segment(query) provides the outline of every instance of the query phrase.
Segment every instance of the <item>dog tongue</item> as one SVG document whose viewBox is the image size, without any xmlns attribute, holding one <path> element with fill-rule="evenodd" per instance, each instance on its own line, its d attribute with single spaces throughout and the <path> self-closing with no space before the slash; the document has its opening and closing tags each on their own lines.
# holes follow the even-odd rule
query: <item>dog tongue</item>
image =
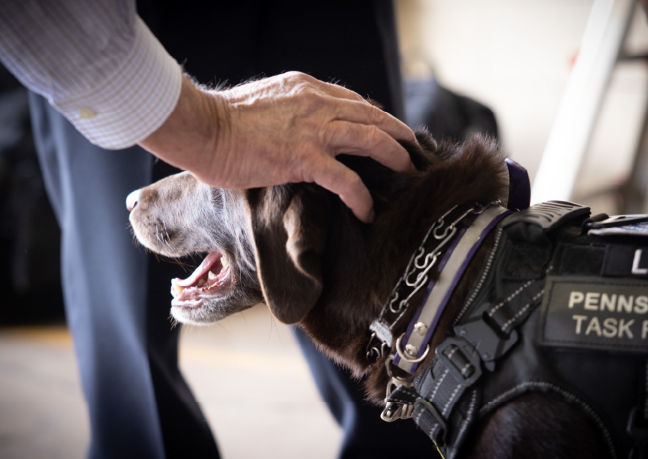
<svg viewBox="0 0 648 459">
<path fill-rule="evenodd" d="M 208 272 L 211 268 L 221 257 L 221 253 L 216 251 L 208 254 L 206 258 L 202 262 L 194 271 L 190 276 L 185 279 L 177 279 L 175 283 L 182 287 L 188 287 L 194 284 L 204 275 Z"/>
</svg>

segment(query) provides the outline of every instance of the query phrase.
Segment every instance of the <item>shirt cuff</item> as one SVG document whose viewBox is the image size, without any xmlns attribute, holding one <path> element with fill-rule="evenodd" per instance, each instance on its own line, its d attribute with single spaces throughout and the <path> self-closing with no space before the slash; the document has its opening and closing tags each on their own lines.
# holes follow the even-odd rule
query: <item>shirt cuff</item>
<svg viewBox="0 0 648 459">
<path fill-rule="evenodd" d="M 122 65 L 90 91 L 53 101 L 53 105 L 64 114 L 89 141 L 103 148 L 110 149 L 120 149 L 132 146 L 145 138 L 159 128 L 175 108 L 180 94 L 182 82 L 182 71 L 180 65 L 169 55 L 161 44 L 141 19 L 136 16 L 135 23 L 135 37 L 132 49 Z"/>
</svg>

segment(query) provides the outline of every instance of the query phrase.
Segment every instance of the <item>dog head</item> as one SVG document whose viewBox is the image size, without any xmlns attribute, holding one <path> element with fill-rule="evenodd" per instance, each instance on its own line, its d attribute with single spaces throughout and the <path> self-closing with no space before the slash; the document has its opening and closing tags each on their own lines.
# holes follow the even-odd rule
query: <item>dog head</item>
<svg viewBox="0 0 648 459">
<path fill-rule="evenodd" d="M 501 181 L 492 179 L 501 172 L 502 162 L 492 141 L 477 139 L 471 144 L 439 148 L 427 133 L 418 133 L 419 146 L 406 146 L 417 169 L 413 172 L 395 173 L 367 158 L 339 157 L 345 164 L 357 171 L 373 195 L 376 217 L 374 224 L 366 225 L 357 220 L 335 195 L 313 184 L 292 184 L 247 190 L 228 190 L 210 187 L 186 172 L 171 176 L 132 193 L 127 199 L 131 225 L 138 240 L 151 251 L 170 257 L 181 257 L 193 254 L 206 254 L 202 263 L 188 278 L 172 280 L 172 314 L 180 322 L 207 324 L 262 302 L 284 323 L 300 323 L 330 354 L 354 368 L 362 368 L 363 346 L 368 325 L 376 317 L 412 251 L 426 230 L 426 221 L 433 221 L 450 205 L 450 201 L 467 202 L 476 197 L 489 199 L 502 193 Z M 480 175 L 482 186 L 470 191 Z M 466 173 L 457 164 L 470 164 Z"/>
<path fill-rule="evenodd" d="M 138 241 L 152 252 L 173 258 L 197 255 L 205 256 L 202 262 L 187 279 L 173 279 L 171 284 L 172 302 L 172 314 L 178 321 L 196 324 L 207 324 L 221 319 L 231 314 L 250 307 L 262 301 L 261 293 L 256 273 L 255 258 L 246 220 L 247 213 L 243 192 L 210 187 L 200 182 L 191 173 L 183 172 L 163 179 L 151 185 L 133 192 L 127 197 L 127 206 L 130 211 L 130 222 Z"/>
</svg>

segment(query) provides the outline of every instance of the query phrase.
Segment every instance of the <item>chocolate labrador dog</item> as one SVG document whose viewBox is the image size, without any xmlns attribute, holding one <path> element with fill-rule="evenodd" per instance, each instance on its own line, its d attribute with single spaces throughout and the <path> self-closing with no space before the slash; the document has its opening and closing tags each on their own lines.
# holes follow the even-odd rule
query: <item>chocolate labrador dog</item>
<svg viewBox="0 0 648 459">
<path fill-rule="evenodd" d="M 130 222 L 138 240 L 151 251 L 173 258 L 205 253 L 204 260 L 187 279 L 172 279 L 171 313 L 179 322 L 206 325 L 262 302 L 280 322 L 301 326 L 329 355 L 365 381 L 368 398 L 384 406 L 383 419 L 412 418 L 431 438 L 430 450 L 449 457 L 484 458 L 606 458 L 645 454 L 643 422 L 646 344 L 641 335 L 640 321 L 646 299 L 643 251 L 606 233 L 620 225 L 601 218 L 588 218 L 588 208 L 557 202 L 525 210 L 505 208 L 514 195 L 508 166 L 494 141 L 478 135 L 461 144 L 438 144 L 426 133 L 418 132 L 419 145 L 406 145 L 417 171 L 396 174 L 367 158 L 338 157 L 359 174 L 373 195 L 376 217 L 373 224 L 361 224 L 334 194 L 312 184 L 295 184 L 248 190 L 226 190 L 203 185 L 189 173 L 176 174 L 128 195 Z M 612 253 L 617 246 L 633 257 L 626 272 L 610 276 L 599 250 Z M 612 297 L 633 296 L 631 308 L 611 303 Z"/>
</svg>

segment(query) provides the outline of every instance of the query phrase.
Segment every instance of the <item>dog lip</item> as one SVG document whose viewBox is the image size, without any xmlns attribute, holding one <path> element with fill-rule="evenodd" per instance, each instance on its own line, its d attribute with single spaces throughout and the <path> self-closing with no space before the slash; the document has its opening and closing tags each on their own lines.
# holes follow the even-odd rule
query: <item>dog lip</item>
<svg viewBox="0 0 648 459">
<path fill-rule="evenodd" d="M 174 298 L 171 303 L 172 307 L 183 309 L 198 309 L 202 304 L 202 299 L 182 300 Z"/>
</svg>

